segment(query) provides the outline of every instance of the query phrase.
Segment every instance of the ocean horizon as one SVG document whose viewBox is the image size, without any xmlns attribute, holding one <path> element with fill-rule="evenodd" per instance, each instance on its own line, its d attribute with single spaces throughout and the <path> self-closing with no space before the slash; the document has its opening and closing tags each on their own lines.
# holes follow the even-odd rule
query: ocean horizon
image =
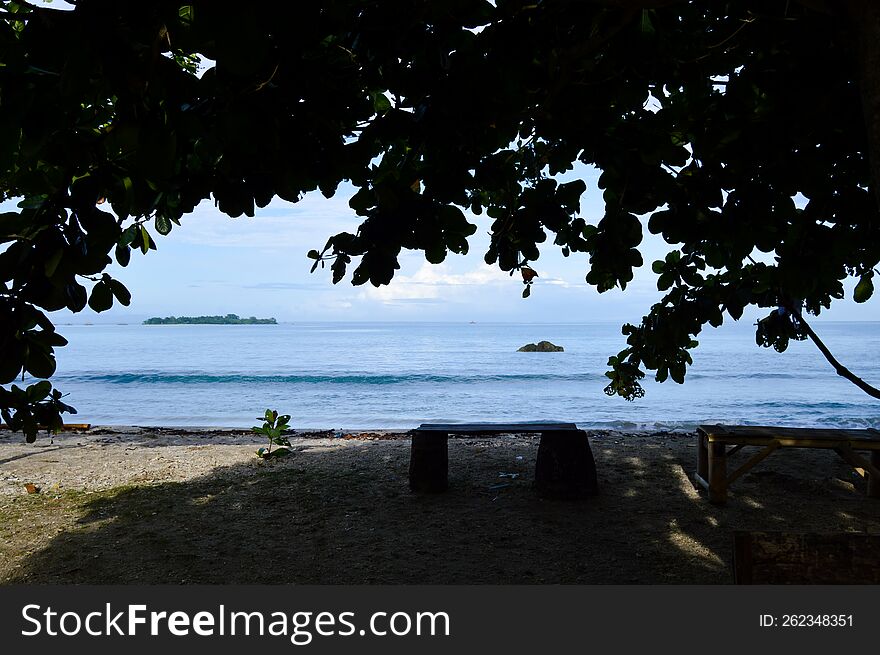
<svg viewBox="0 0 880 655">
<path fill-rule="evenodd" d="M 64 420 L 104 425 L 250 427 L 267 407 L 291 415 L 294 429 L 410 429 L 423 422 L 515 421 L 569 421 L 587 429 L 646 430 L 690 430 L 699 423 L 769 424 L 803 427 L 880 428 L 880 404 L 837 375 L 811 342 L 793 342 L 784 354 L 756 346 L 753 324 L 735 323 L 703 331 L 684 385 L 654 382 L 652 371 L 644 379 L 645 397 L 633 402 L 604 395 L 606 361 L 626 345 L 618 322 L 587 323 L 526 323 L 308 322 L 271 325 L 213 325 L 67 324 L 59 330 L 71 343 L 58 351 L 58 369 L 53 381 L 79 413 Z M 880 381 L 880 367 L 875 357 L 880 345 L 880 322 L 823 322 L 815 327 L 837 358 L 870 383 Z M 563 353 L 519 353 L 517 347 L 544 339 L 565 347 Z"/>
</svg>

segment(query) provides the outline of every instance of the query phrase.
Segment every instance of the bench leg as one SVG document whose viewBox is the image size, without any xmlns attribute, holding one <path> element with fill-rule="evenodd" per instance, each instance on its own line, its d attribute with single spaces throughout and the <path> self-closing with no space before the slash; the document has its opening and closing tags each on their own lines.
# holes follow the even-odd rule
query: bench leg
<svg viewBox="0 0 880 655">
<path fill-rule="evenodd" d="M 697 471 L 696 471 L 698 478 L 708 482 L 708 469 L 709 471 L 708 460 L 707 437 L 699 431 L 697 431 L 696 436 L 697 458 Z M 699 483 L 694 485 L 699 488 Z"/>
<path fill-rule="evenodd" d="M 598 486 L 595 462 L 586 432 L 579 430 L 567 432 L 548 432 L 542 433 L 537 456 L 534 486 L 539 495 L 550 498 L 577 499 L 593 496 L 598 493 Z"/>
<path fill-rule="evenodd" d="M 871 474 L 868 478 L 867 495 L 873 498 L 880 498 L 880 477 Z M 876 450 L 872 450 L 870 457 L 870 462 L 876 469 L 880 469 L 880 451 Z"/>
<path fill-rule="evenodd" d="M 445 491 L 448 487 L 448 434 L 421 432 L 417 431 L 412 431 L 411 454 L 409 473 L 409 479 L 410 489 L 415 492 L 436 493 Z"/>
<path fill-rule="evenodd" d="M 725 444 L 710 442 L 708 445 L 708 481 L 709 485 L 708 492 L 708 498 L 711 503 L 722 504 L 726 502 L 727 498 L 727 461 L 726 448 Z"/>
</svg>

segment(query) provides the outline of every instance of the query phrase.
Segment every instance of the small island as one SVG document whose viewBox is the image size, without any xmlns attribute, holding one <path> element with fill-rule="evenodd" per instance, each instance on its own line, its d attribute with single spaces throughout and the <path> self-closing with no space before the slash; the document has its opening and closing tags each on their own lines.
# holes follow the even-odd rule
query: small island
<svg viewBox="0 0 880 655">
<path fill-rule="evenodd" d="M 183 324 L 238 325 L 277 325 L 276 318 L 258 318 L 254 317 L 242 318 L 235 314 L 228 314 L 224 316 L 202 316 L 190 317 L 184 316 L 178 317 L 172 316 L 163 318 L 157 317 L 153 317 L 148 319 L 143 322 L 144 325 L 174 325 Z"/>
<path fill-rule="evenodd" d="M 564 348 L 545 340 L 543 340 L 536 343 L 530 343 L 523 346 L 518 349 L 517 352 L 564 352 Z"/>
</svg>

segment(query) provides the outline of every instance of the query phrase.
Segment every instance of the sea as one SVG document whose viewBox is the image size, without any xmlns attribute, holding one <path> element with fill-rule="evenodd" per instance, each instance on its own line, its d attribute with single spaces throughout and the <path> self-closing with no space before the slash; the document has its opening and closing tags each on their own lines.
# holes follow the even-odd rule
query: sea
<svg viewBox="0 0 880 655">
<path fill-rule="evenodd" d="M 689 430 L 701 423 L 880 428 L 880 403 L 837 375 L 811 342 L 793 342 L 784 354 L 755 345 L 753 325 L 736 323 L 702 333 L 684 384 L 655 382 L 650 371 L 644 382 L 645 397 L 632 402 L 603 394 L 607 359 L 625 346 L 619 323 L 582 324 L 418 323 L 281 323 L 277 325 L 59 325 L 70 345 L 58 350 L 58 369 L 53 381 L 79 413 L 66 421 L 106 425 L 251 427 L 268 407 L 290 416 L 295 429 L 409 429 L 425 422 L 521 421 L 567 421 L 589 429 L 644 430 Z M 837 358 L 865 380 L 880 385 L 880 323 L 823 322 L 814 326 Z M 562 353 L 517 353 L 519 346 L 544 339 L 565 347 Z"/>
</svg>

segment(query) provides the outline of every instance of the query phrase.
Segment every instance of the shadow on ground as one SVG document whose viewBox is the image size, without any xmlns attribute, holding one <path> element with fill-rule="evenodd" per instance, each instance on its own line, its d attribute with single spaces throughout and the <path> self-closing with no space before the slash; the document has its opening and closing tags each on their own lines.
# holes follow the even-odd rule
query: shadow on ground
<svg viewBox="0 0 880 655">
<path fill-rule="evenodd" d="M 593 439 L 602 495 L 584 502 L 555 502 L 538 499 L 529 488 L 537 441 L 450 441 L 450 491 L 443 495 L 415 496 L 407 490 L 408 441 L 350 445 L 342 450 L 306 448 L 275 464 L 249 463 L 216 469 L 209 475 L 186 482 L 122 488 L 83 501 L 69 525 L 2 575 L 5 583 L 444 583 L 647 583 L 731 583 L 731 532 L 735 529 L 807 531 L 880 531 L 880 504 L 863 496 L 848 467 L 798 452 L 805 470 L 817 466 L 831 477 L 804 479 L 769 468 L 741 479 L 726 507 L 711 506 L 687 481 L 694 463 L 660 439 L 643 448 L 617 445 Z M 48 498 L 26 502 L 52 503 Z M 501 472 L 520 476 L 499 478 Z"/>
</svg>

